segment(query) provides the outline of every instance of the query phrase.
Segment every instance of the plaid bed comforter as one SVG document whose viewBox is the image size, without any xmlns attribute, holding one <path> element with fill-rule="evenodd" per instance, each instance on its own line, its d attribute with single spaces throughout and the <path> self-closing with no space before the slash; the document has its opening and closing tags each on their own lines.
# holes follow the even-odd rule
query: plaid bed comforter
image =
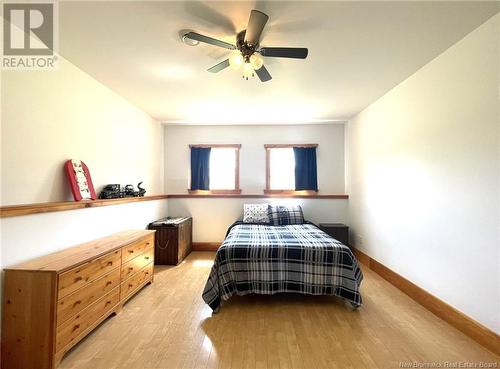
<svg viewBox="0 0 500 369">
<path fill-rule="evenodd" d="M 363 276 L 357 261 L 348 247 L 328 235 L 312 224 L 273 226 L 258 224 L 235 223 L 229 230 L 226 238 L 216 254 L 215 261 L 202 295 L 205 302 L 216 312 L 220 309 L 222 303 L 233 295 L 257 294 L 296 293 L 315 295 L 333 295 L 343 297 L 356 307 L 361 305 L 362 301 L 359 289 Z"/>
</svg>

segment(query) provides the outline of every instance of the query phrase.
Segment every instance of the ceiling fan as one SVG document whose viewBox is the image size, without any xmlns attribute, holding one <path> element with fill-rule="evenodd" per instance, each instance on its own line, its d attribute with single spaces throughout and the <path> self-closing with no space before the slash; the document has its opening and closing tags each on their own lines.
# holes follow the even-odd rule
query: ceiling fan
<svg viewBox="0 0 500 369">
<path fill-rule="evenodd" d="M 184 42 L 190 45 L 195 45 L 201 42 L 235 51 L 230 57 L 208 69 L 209 72 L 216 73 L 230 66 L 234 69 L 243 69 L 243 76 L 246 80 L 250 77 L 256 74 L 263 83 L 272 79 L 270 74 L 264 65 L 263 57 L 274 57 L 304 59 L 308 56 L 308 48 L 270 47 L 264 47 L 260 48 L 260 38 L 264 28 L 269 18 L 265 13 L 257 10 L 252 10 L 249 19 L 247 29 L 238 33 L 236 37 L 236 45 L 219 40 L 194 32 L 187 32 L 182 38 Z"/>
</svg>

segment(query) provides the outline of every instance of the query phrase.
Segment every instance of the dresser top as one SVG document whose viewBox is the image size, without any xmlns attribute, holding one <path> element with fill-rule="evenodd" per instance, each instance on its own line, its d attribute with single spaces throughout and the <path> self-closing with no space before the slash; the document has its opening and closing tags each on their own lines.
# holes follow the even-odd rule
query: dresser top
<svg viewBox="0 0 500 369">
<path fill-rule="evenodd" d="M 25 270 L 45 272 L 44 271 L 60 272 L 86 262 L 114 250 L 143 239 L 153 234 L 155 230 L 127 230 L 115 234 L 75 246 L 47 255 L 18 264 L 4 269 L 5 270 Z"/>
</svg>

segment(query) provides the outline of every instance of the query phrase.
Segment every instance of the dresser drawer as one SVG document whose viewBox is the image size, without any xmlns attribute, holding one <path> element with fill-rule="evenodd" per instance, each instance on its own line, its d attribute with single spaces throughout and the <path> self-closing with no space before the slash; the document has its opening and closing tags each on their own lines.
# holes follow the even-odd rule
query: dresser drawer
<svg viewBox="0 0 500 369">
<path fill-rule="evenodd" d="M 121 275 L 122 281 L 129 277 L 135 274 L 145 266 L 150 263 L 154 260 L 154 247 L 150 247 L 144 251 L 144 253 L 136 257 L 123 265 L 121 269 Z"/>
<path fill-rule="evenodd" d="M 78 341 L 78 336 L 90 327 L 100 318 L 108 312 L 119 303 L 119 288 L 116 288 L 104 296 L 57 328 L 56 339 L 56 352 L 59 352 L 67 346 Z"/>
<path fill-rule="evenodd" d="M 57 306 L 57 327 L 73 316 L 115 288 L 119 286 L 120 282 L 120 269 L 118 267 L 109 273 L 89 283 L 80 289 L 58 301 Z"/>
<path fill-rule="evenodd" d="M 100 257 L 61 274 L 58 279 L 58 300 L 81 288 L 89 282 L 94 280 L 114 269 L 120 266 L 121 256 L 121 250 L 117 250 Z"/>
<path fill-rule="evenodd" d="M 150 263 L 138 272 L 123 282 L 121 283 L 120 292 L 120 299 L 122 300 L 126 298 L 138 288 L 147 281 L 150 280 L 153 275 L 153 263 Z"/>
<path fill-rule="evenodd" d="M 154 245 L 154 240 L 153 235 L 144 239 L 124 247 L 122 254 L 122 263 L 124 263 L 131 260 L 144 252 L 144 250 Z"/>
</svg>

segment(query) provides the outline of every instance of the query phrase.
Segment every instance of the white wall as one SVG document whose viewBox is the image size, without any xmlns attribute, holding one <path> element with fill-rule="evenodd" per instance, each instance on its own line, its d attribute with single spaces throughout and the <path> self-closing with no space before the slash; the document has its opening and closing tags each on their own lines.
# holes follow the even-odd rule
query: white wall
<svg viewBox="0 0 500 369">
<path fill-rule="evenodd" d="M 193 216 L 193 240 L 196 242 L 222 242 L 228 227 L 243 214 L 243 204 L 248 203 L 294 204 L 298 204 L 302 206 L 305 218 L 316 223 L 325 222 L 331 222 L 346 223 L 347 219 L 347 208 L 348 200 L 326 199 L 257 199 L 253 198 L 219 199 L 168 199 L 168 211 L 170 215 L 184 216 L 189 215 Z"/>
<path fill-rule="evenodd" d="M 240 157 L 240 185 L 242 193 L 253 194 L 262 194 L 265 187 L 265 153 L 264 144 L 285 143 L 317 143 L 318 183 L 320 193 L 329 194 L 343 194 L 345 189 L 344 168 L 344 124 L 339 124 L 323 125 L 253 126 L 165 126 L 165 186 L 167 193 L 187 193 L 190 183 L 190 157 L 189 144 L 213 143 L 228 143 L 241 144 Z"/>
<path fill-rule="evenodd" d="M 357 246 L 370 256 L 491 329 L 500 333 L 500 177 L 499 42 L 500 15 L 497 15 L 389 92 L 350 121 L 347 130 L 347 191 L 350 195 L 349 206 L 350 224 Z"/>
<path fill-rule="evenodd" d="M 97 192 L 107 183 L 135 184 L 142 179 L 149 194 L 163 194 L 163 182 L 163 128 L 159 123 L 70 63 L 60 57 L 59 69 L 52 71 L 3 71 L 1 75 L 2 88 L 1 155 L 1 185 L 2 205 L 72 200 L 72 196 L 63 171 L 63 164 L 68 158 L 82 159 L 88 165 Z M 1 218 L 1 231 L 2 267 L 129 228 L 143 229 L 150 221 L 166 215 L 167 209 L 166 200 L 7 218 Z"/>
<path fill-rule="evenodd" d="M 1 78 L 2 88 L 2 182 L 2 205 L 52 201 L 73 200 L 63 169 L 64 162 L 72 158 L 81 159 L 88 165 L 97 192 L 107 183 L 136 184 L 142 180 L 149 194 L 163 194 L 163 130 L 161 125 L 146 114 L 62 58 L 59 69 L 54 71 L 3 71 Z"/>
<path fill-rule="evenodd" d="M 1 222 L 2 226 L 1 240 L 4 266 L 8 266 L 62 249 L 111 234 L 126 229 L 145 229 L 148 223 L 167 214 L 167 204 L 166 200 L 160 200 L 112 206 L 31 215 L 7 218 L 3 218 Z"/>
<path fill-rule="evenodd" d="M 189 144 L 212 143 L 242 143 L 240 154 L 240 186 L 243 194 L 262 194 L 265 187 L 265 155 L 264 144 L 283 143 L 319 143 L 317 153 L 319 194 L 345 194 L 344 124 L 329 125 L 291 125 L 269 126 L 165 126 L 165 191 L 170 194 L 186 194 L 190 184 L 190 157 Z M 222 241 L 227 229 L 242 213 L 244 203 L 272 202 L 268 199 L 169 199 L 169 215 L 193 215 L 193 239 L 197 242 L 215 242 Z M 300 199 L 290 200 L 280 199 L 281 203 L 299 203 L 303 205 L 306 218 L 318 222 L 345 222 L 347 218 L 347 200 Z"/>
</svg>

